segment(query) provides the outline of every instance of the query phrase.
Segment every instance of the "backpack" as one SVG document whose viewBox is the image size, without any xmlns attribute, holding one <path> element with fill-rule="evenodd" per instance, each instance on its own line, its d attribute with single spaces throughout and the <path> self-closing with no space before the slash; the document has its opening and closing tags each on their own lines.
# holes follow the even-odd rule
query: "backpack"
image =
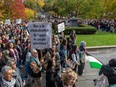
<svg viewBox="0 0 116 87">
<path fill-rule="evenodd" d="M 30 67 L 30 61 L 26 61 L 25 65 L 25 69 L 27 74 L 30 74 L 32 71 Z"/>
</svg>

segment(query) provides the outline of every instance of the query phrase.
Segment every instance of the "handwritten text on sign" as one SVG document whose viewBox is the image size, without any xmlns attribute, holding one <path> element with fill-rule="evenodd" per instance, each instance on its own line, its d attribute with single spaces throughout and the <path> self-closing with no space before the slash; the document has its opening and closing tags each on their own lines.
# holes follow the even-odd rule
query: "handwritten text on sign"
<svg viewBox="0 0 116 87">
<path fill-rule="evenodd" d="M 30 23 L 29 26 L 28 26 L 31 38 L 31 47 L 37 49 L 51 48 L 52 46 L 52 30 L 51 25 L 52 27 L 51 23 L 37 22 L 33 22 L 35 23 Z"/>
</svg>

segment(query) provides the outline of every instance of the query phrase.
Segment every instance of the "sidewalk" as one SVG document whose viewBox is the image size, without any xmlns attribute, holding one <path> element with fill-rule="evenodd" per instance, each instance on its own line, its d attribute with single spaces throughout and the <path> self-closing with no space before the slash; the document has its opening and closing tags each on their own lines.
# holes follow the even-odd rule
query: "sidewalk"
<svg viewBox="0 0 116 87">
<path fill-rule="evenodd" d="M 87 47 L 87 50 L 91 51 L 92 49 L 92 51 L 95 50 L 108 49 L 116 48 L 116 45 L 110 45 L 108 46 L 95 46 Z"/>
</svg>

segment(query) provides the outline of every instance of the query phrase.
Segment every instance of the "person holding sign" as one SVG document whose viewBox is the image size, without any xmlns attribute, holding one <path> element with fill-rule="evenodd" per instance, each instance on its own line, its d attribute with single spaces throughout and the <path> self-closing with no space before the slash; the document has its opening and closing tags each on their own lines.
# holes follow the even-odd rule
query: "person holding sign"
<svg viewBox="0 0 116 87">
<path fill-rule="evenodd" d="M 34 87 L 41 87 L 40 76 L 41 78 L 41 71 L 40 62 L 38 57 L 38 53 L 36 49 L 32 49 L 31 52 L 31 56 L 32 54 L 30 61 L 30 65 L 31 71 L 30 75 L 34 80 Z"/>
</svg>

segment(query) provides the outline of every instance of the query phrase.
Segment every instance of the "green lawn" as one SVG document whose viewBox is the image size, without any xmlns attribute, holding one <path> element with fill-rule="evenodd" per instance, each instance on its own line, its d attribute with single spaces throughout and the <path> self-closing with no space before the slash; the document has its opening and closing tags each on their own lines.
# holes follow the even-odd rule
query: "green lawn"
<svg viewBox="0 0 116 87">
<path fill-rule="evenodd" d="M 116 45 L 116 33 L 102 32 L 98 31 L 98 32 L 95 33 L 97 34 L 85 35 L 77 35 L 77 39 L 76 42 L 79 47 L 80 41 L 85 41 L 88 47 L 91 46 L 101 46 L 112 45 Z"/>
</svg>

